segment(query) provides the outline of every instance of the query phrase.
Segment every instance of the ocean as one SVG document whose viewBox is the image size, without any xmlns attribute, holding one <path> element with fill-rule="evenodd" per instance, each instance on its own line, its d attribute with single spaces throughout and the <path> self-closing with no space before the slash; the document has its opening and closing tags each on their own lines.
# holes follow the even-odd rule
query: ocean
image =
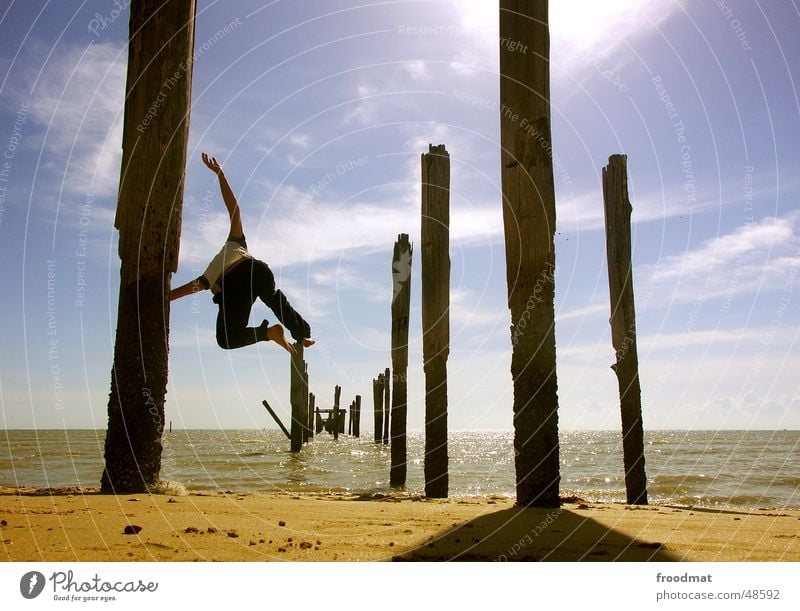
<svg viewBox="0 0 800 611">
<path fill-rule="evenodd" d="M 390 493 L 388 481 L 390 458 L 388 446 L 374 444 L 369 437 L 340 436 L 338 442 L 323 432 L 297 454 L 289 453 L 289 442 L 279 430 L 181 430 L 165 433 L 161 479 L 177 483 L 190 492 L 226 491 L 257 492 Z M 645 450 L 649 497 L 653 504 L 705 507 L 800 508 L 800 431 L 647 431 Z M 71 486 L 98 487 L 103 465 L 104 430 L 9 430 L 0 432 L 0 486 L 60 487 Z M 561 496 L 576 496 L 591 502 L 625 502 L 621 441 L 619 432 L 574 431 L 561 433 Z M 514 496 L 513 431 L 462 431 L 449 433 L 450 496 Z M 405 493 L 423 494 L 424 439 L 422 433 L 408 434 L 408 479 Z"/>
</svg>

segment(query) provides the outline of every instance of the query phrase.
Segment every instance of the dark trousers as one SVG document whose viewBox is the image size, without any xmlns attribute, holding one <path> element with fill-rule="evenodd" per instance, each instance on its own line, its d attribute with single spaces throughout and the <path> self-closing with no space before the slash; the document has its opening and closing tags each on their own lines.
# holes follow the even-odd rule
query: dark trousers
<svg viewBox="0 0 800 611">
<path fill-rule="evenodd" d="M 295 311 L 282 291 L 276 290 L 274 276 L 266 263 L 255 259 L 248 259 L 238 265 L 232 270 L 224 275 L 221 281 L 221 292 L 215 295 L 213 300 L 219 307 L 216 329 L 216 338 L 219 346 L 225 349 L 233 349 L 251 345 L 259 341 L 267 341 L 267 320 L 257 327 L 247 327 L 251 311 L 256 298 L 260 299 L 269 307 L 295 340 L 301 340 L 311 336 L 310 325 Z"/>
</svg>

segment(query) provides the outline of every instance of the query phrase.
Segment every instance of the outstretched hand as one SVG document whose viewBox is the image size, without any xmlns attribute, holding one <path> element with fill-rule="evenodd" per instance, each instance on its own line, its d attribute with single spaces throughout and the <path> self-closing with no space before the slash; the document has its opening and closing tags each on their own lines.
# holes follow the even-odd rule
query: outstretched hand
<svg viewBox="0 0 800 611">
<path fill-rule="evenodd" d="M 205 165 L 212 171 L 219 176 L 222 172 L 222 169 L 215 157 L 209 157 L 206 153 L 202 153 L 202 160 Z"/>
</svg>

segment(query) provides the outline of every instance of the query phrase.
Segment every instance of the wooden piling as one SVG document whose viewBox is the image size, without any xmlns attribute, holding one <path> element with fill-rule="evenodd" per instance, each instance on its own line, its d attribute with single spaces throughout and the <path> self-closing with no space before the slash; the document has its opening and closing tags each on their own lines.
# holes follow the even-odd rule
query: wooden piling
<svg viewBox="0 0 800 611">
<path fill-rule="evenodd" d="M 374 413 L 374 443 L 382 443 L 383 425 L 383 401 L 382 374 L 379 374 L 378 378 L 373 379 L 373 391 Z"/>
<path fill-rule="evenodd" d="M 303 345 L 298 341 L 294 345 L 297 353 L 291 357 L 290 372 L 290 400 L 292 415 L 290 426 L 291 434 L 291 442 L 290 447 L 292 452 L 299 452 L 302 447 L 307 418 L 304 408 L 307 409 L 307 393 L 304 387 L 304 378 L 306 367 L 303 358 Z"/>
<path fill-rule="evenodd" d="M 407 389 L 408 341 L 413 247 L 409 241 L 409 234 L 400 234 L 394 246 L 392 266 L 393 296 L 391 307 L 392 327 L 392 377 L 391 442 L 390 486 L 405 486 L 407 474 Z"/>
<path fill-rule="evenodd" d="M 308 393 L 308 432 L 309 440 L 313 438 L 315 433 L 315 428 L 316 424 L 315 419 L 316 410 L 315 401 L 315 397 L 314 393 Z"/>
<path fill-rule="evenodd" d="M 303 398 L 301 415 L 303 426 L 303 431 L 302 435 L 304 444 L 307 443 L 312 435 L 312 427 L 309 426 L 309 394 L 308 390 L 309 386 L 308 369 L 308 364 L 303 360 L 303 369 L 302 386 Z"/>
<path fill-rule="evenodd" d="M 448 494 L 447 405 L 447 361 L 449 353 L 449 301 L 450 297 L 449 216 L 450 160 L 444 145 L 434 146 L 430 144 L 428 153 L 421 157 L 422 185 L 421 241 L 423 353 L 426 395 L 425 430 L 425 456 L 424 467 L 426 496 L 433 498 L 446 498 Z"/>
<path fill-rule="evenodd" d="M 194 40 L 195 0 L 133 0 L 130 4 L 128 55 L 120 179 L 115 225 L 119 232 L 120 279 L 117 321 L 108 409 L 108 426 L 105 438 L 105 466 L 101 479 L 101 492 L 106 493 L 145 493 L 158 483 L 161 464 L 164 405 L 168 372 L 169 300 L 171 274 L 177 270 L 189 126 Z M 157 100 L 158 113 L 151 112 Z"/>
<path fill-rule="evenodd" d="M 339 406 L 341 391 L 341 387 L 337 385 L 335 387 L 333 413 L 333 428 L 334 440 L 338 440 L 340 429 L 340 411 Z"/>
<path fill-rule="evenodd" d="M 556 220 L 550 118 L 548 0 L 500 0 L 500 41 L 515 41 L 514 45 L 500 44 L 501 162 L 508 299 L 511 315 L 512 357 L 511 370 L 514 388 L 515 465 L 518 506 L 559 506 L 559 454 L 554 299 L 554 235 Z"/>
<path fill-rule="evenodd" d="M 616 363 L 613 367 L 617 376 L 620 396 L 626 492 L 628 504 L 646 505 L 648 501 L 645 467 L 640 381 L 639 376 L 631 254 L 631 236 L 630 219 L 632 210 L 627 187 L 627 156 L 618 154 L 610 156 L 608 164 L 602 171 L 609 284 L 610 293 L 612 342 L 616 355 Z"/>
<path fill-rule="evenodd" d="M 387 446 L 389 442 L 390 430 L 391 408 L 391 403 L 390 399 L 391 395 L 391 378 L 390 369 L 386 367 L 384 374 L 384 384 L 383 388 L 384 394 L 383 406 L 384 404 L 383 417 L 383 444 Z"/>
<path fill-rule="evenodd" d="M 353 425 L 353 402 L 351 402 L 348 415 L 348 435 L 352 435 Z"/>
<path fill-rule="evenodd" d="M 359 438 L 360 436 L 361 405 L 361 395 L 356 395 L 354 406 L 355 406 L 355 411 L 353 433 L 354 437 Z"/>
</svg>

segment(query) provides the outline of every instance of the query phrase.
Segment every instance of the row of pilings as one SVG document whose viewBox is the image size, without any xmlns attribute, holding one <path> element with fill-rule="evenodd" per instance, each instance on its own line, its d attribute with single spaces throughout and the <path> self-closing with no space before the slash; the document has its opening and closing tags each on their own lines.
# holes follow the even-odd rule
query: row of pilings
<svg viewBox="0 0 800 611">
<path fill-rule="evenodd" d="M 160 470 L 167 373 L 170 279 L 177 266 L 191 98 L 195 0 L 135 0 L 131 3 L 128 65 L 123 133 L 121 175 L 115 226 L 119 231 L 120 293 L 101 491 L 119 493 L 148 491 L 157 483 Z M 547 0 L 500 0 L 500 41 L 515 41 L 514 45 L 500 44 L 500 131 L 503 217 L 512 344 L 513 413 L 517 503 L 523 506 L 559 505 L 559 453 L 554 298 L 556 217 L 550 120 L 550 48 Z M 447 444 L 447 360 L 449 352 L 449 156 L 443 146 L 433 146 L 422 157 L 422 309 L 425 386 L 425 486 L 428 496 L 448 495 Z M 621 403 L 626 488 L 629 503 L 647 503 L 630 250 L 630 207 L 625 156 L 612 156 L 603 174 L 612 333 Z M 380 427 L 376 408 L 376 441 L 392 443 L 391 482 L 400 486 L 405 480 L 407 381 L 408 286 L 392 295 L 392 374 L 385 370 L 382 388 L 373 387 L 375 401 L 381 400 Z M 291 425 L 288 431 L 266 403 L 297 452 L 314 434 L 320 413 L 308 391 L 308 370 L 300 345 L 291 362 Z M 163 86 L 163 73 L 181 75 L 154 118 L 149 108 Z M 410 277 L 411 246 L 401 233 L 393 262 L 393 275 L 407 263 Z M 336 387 L 331 427 L 335 437 L 344 429 L 339 407 L 341 389 Z M 359 430 L 359 422 L 353 419 L 350 430 Z M 360 397 L 356 397 L 357 413 L 360 418 Z"/>
</svg>

